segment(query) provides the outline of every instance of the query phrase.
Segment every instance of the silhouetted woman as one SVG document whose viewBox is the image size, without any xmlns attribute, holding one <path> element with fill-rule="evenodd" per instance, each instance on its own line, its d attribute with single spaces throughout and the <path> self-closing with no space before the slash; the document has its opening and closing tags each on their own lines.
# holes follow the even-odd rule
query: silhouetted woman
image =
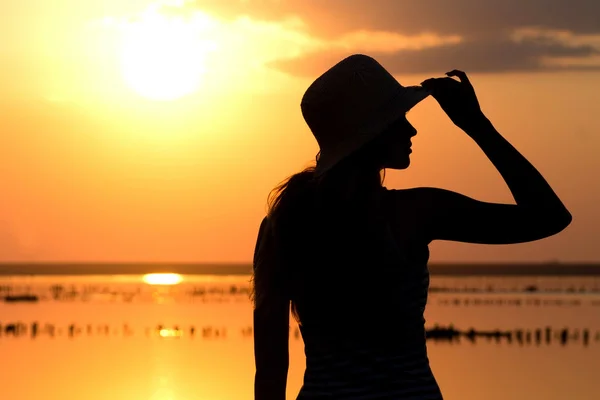
<svg viewBox="0 0 600 400">
<path fill-rule="evenodd" d="M 427 354 L 423 316 L 427 300 L 429 243 L 436 240 L 489 244 L 508 244 L 538 240 L 558 233 L 570 224 L 571 215 L 538 171 L 497 132 L 480 109 L 474 90 L 464 72 L 454 70 L 447 77 L 427 79 L 419 86 L 402 87 L 375 59 L 362 55 L 353 55 L 343 60 L 322 75 L 308 88 L 301 102 L 302 113 L 320 147 L 316 165 L 294 175 L 272 192 L 268 214 L 261 224 L 255 252 L 253 286 L 255 363 L 255 400 L 285 400 L 288 366 L 289 310 L 299 322 L 306 355 L 304 382 L 297 399 L 443 399 L 430 367 Z M 487 203 L 447 190 L 423 187 L 401 190 L 390 190 L 382 186 L 382 172 L 385 168 L 404 169 L 410 165 L 411 139 L 417 132 L 405 117 L 406 112 L 431 93 L 453 122 L 476 142 L 499 171 L 513 194 L 516 204 Z"/>
</svg>

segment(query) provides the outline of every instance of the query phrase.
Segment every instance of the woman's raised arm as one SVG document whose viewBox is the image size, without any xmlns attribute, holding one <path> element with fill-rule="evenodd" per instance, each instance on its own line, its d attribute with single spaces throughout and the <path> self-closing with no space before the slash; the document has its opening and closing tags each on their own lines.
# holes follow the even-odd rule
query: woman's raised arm
<svg viewBox="0 0 600 400">
<path fill-rule="evenodd" d="M 474 90 L 465 73 L 454 70 L 447 75 L 460 77 L 460 82 L 449 77 L 429 79 L 423 83 L 454 123 L 466 132 L 479 146 L 497 169 L 507 184 L 517 204 L 502 204 L 481 202 L 447 190 L 428 188 L 413 189 L 412 193 L 425 234 L 429 240 L 439 239 L 475 243 L 499 244 L 518 243 L 541 239 L 560 232 L 570 224 L 572 216 L 544 178 L 527 159 L 516 150 L 493 126 L 480 109 Z"/>
</svg>

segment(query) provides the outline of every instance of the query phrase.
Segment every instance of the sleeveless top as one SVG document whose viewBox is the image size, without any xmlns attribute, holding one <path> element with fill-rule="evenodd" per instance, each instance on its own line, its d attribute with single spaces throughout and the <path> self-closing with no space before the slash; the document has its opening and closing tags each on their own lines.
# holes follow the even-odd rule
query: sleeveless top
<svg viewBox="0 0 600 400">
<path fill-rule="evenodd" d="M 423 313 L 425 309 L 429 284 L 429 273 L 427 267 L 428 251 L 418 259 L 410 259 L 406 265 L 398 265 L 398 268 L 408 268 L 413 270 L 403 275 L 408 279 L 398 281 L 396 287 L 399 294 L 406 299 L 405 310 L 398 310 L 399 324 L 392 324 L 391 332 L 382 332 L 377 330 L 389 328 L 373 326 L 372 334 L 363 334 L 364 341 L 360 337 L 355 337 L 345 342 L 341 332 L 335 345 L 330 342 L 323 343 L 323 334 L 310 325 L 300 325 L 300 330 L 305 344 L 306 366 L 303 385 L 296 400 L 336 399 L 359 400 L 383 399 L 396 400 L 443 400 L 442 394 L 430 368 L 427 352 Z"/>
<path fill-rule="evenodd" d="M 384 265 L 364 265 L 372 271 L 358 277 L 355 283 L 381 281 L 381 293 L 373 291 L 372 299 L 365 300 L 365 309 L 358 314 L 359 318 L 354 319 L 345 314 L 343 331 L 333 323 L 328 323 L 327 310 L 318 318 L 313 315 L 319 313 L 319 306 L 303 307 L 299 303 L 300 331 L 305 345 L 306 365 L 303 384 L 296 400 L 338 399 L 357 400 L 386 399 L 393 400 L 442 400 L 442 394 L 430 368 L 426 345 L 424 314 L 429 286 L 429 272 L 427 266 L 430 252 L 426 243 L 411 242 L 411 232 L 399 239 L 399 233 L 391 223 L 388 227 L 389 251 L 384 251 Z M 383 188 L 382 204 L 386 211 L 391 210 L 387 205 L 402 192 Z M 343 296 L 358 296 L 358 293 L 348 293 Z M 361 301 L 354 303 L 360 308 Z"/>
</svg>

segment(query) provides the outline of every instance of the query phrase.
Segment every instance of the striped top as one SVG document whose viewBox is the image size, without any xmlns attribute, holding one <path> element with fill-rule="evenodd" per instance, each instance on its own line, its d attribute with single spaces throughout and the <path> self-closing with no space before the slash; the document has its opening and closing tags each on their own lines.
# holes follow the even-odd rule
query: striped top
<svg viewBox="0 0 600 400">
<path fill-rule="evenodd" d="M 365 346 L 358 346 L 343 354 L 328 354 L 314 355 L 307 351 L 307 365 L 304 377 L 304 383 L 296 400 L 336 399 L 359 400 L 386 399 L 393 400 L 441 400 L 442 396 L 439 388 L 431 371 L 424 346 L 407 349 L 403 352 L 389 352 L 377 351 Z"/>
<path fill-rule="evenodd" d="M 426 347 L 424 314 L 429 286 L 429 272 L 427 266 L 429 251 L 427 244 L 398 239 L 401 234 L 390 225 L 390 237 L 394 253 L 389 253 L 387 259 L 391 259 L 391 266 L 368 266 L 372 269 L 380 268 L 376 272 L 382 291 L 388 291 L 370 301 L 365 299 L 366 306 L 371 308 L 372 319 L 359 317 L 344 327 L 344 331 L 332 329 L 332 325 L 308 317 L 300 312 L 300 330 L 305 344 L 306 366 L 304 381 L 297 400 L 330 399 L 365 400 L 383 399 L 398 400 L 442 400 L 442 394 L 430 368 Z M 400 193 L 400 191 L 384 190 L 385 201 Z M 362 322 L 362 326 L 358 326 L 358 321 Z"/>
<path fill-rule="evenodd" d="M 429 365 L 425 341 L 425 333 L 422 324 L 412 323 L 413 328 L 386 337 L 386 333 L 374 331 L 372 336 L 365 335 L 364 340 L 353 338 L 345 341 L 341 332 L 337 342 L 324 344 L 323 336 L 306 326 L 300 326 L 305 345 L 306 365 L 303 385 L 296 400 L 326 399 L 368 400 L 375 399 L 406 400 L 442 400 L 442 395 Z"/>
</svg>

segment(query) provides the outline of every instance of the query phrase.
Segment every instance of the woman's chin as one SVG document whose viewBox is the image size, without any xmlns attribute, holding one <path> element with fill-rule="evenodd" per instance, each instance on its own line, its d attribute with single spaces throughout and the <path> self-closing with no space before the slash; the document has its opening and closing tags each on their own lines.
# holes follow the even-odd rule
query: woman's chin
<svg viewBox="0 0 600 400">
<path fill-rule="evenodd" d="M 410 166 L 410 158 L 406 156 L 406 159 L 402 160 L 398 160 L 395 162 L 386 164 L 384 168 L 387 169 L 401 170 L 406 169 Z"/>
</svg>

